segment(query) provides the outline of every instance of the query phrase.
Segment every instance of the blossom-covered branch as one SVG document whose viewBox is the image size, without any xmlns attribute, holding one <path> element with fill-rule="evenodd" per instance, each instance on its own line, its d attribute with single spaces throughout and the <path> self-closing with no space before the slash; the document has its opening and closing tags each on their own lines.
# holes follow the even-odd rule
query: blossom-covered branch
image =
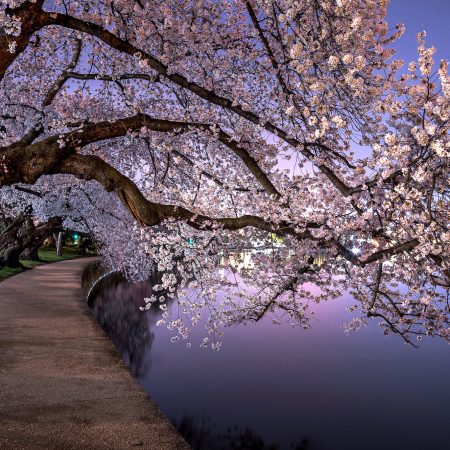
<svg viewBox="0 0 450 450">
<path fill-rule="evenodd" d="M 3 216 L 14 217 L 32 205 L 36 221 L 63 216 L 66 225 L 93 235 L 107 264 L 134 279 L 144 279 L 156 264 L 161 276 L 160 290 L 177 298 L 180 318 L 171 320 L 165 311 L 162 320 L 184 338 L 200 310 L 209 312 L 208 329 L 214 336 L 222 325 L 275 314 L 308 329 L 311 305 L 351 292 L 356 301 L 355 316 L 345 331 L 357 330 L 369 318 L 380 318 L 384 333 L 397 332 L 408 342 L 427 334 L 449 339 L 450 251 L 449 164 L 450 80 L 447 61 L 434 62 L 435 48 L 426 46 L 424 33 L 417 35 L 417 60 L 405 65 L 390 46 L 404 31 L 402 24 L 390 28 L 385 19 L 387 2 L 335 0 L 166 1 L 82 0 L 63 5 L 53 2 L 13 0 L 0 3 L 0 96 L 3 106 L 0 118 L 0 202 Z M 216 303 L 217 292 L 226 292 L 224 301 Z M 193 314 L 188 321 L 180 319 L 188 310 Z M 227 265 L 226 276 L 218 269 Z"/>
</svg>

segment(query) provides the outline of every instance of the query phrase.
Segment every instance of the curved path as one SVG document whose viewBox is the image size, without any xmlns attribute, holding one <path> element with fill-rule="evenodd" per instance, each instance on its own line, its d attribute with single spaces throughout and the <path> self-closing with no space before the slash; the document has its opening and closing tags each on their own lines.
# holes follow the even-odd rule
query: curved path
<svg viewBox="0 0 450 450">
<path fill-rule="evenodd" d="M 80 259 L 39 266 L 0 283 L 0 449 L 59 449 L 95 450 L 138 448 L 155 450 L 164 449 L 190 449 L 185 442 L 131 375 L 107 336 L 91 315 L 81 297 L 80 281 L 82 268 L 93 259 Z"/>
</svg>

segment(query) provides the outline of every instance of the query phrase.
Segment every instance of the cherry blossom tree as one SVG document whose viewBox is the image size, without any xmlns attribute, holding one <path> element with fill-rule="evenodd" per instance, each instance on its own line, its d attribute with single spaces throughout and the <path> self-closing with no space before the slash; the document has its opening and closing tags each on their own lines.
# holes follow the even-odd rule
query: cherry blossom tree
<svg viewBox="0 0 450 450">
<path fill-rule="evenodd" d="M 58 216 L 90 233 L 98 241 L 107 264 L 134 279 L 146 278 L 154 266 L 162 276 L 154 289 L 177 299 L 176 313 L 164 310 L 161 322 L 178 333 L 173 338 L 187 338 L 191 327 L 206 315 L 210 336 L 203 343 L 218 350 L 222 325 L 260 319 L 269 312 L 308 329 L 314 303 L 339 297 L 345 290 L 352 293 L 358 315 L 346 328 L 351 332 L 374 316 L 386 332 L 399 333 L 407 343 L 428 334 L 449 340 L 449 155 L 450 80 L 445 60 L 436 69 L 433 58 L 436 49 L 426 47 L 424 34 L 418 35 L 418 60 L 405 67 L 389 46 L 404 33 L 401 24 L 390 30 L 385 20 L 388 0 L 156 0 L 0 1 L 0 94 L 2 105 L 0 132 L 0 197 L 17 196 L 16 187 L 43 192 L 31 201 L 42 220 Z M 219 270 L 224 259 L 254 249 L 250 265 L 234 264 L 230 271 Z M 156 294 L 147 299 L 147 309 L 164 297 Z"/>
</svg>

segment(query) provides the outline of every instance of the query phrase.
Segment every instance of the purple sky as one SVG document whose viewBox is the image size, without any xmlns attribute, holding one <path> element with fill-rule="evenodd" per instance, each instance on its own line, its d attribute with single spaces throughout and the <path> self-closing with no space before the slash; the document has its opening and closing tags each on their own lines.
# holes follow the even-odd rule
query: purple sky
<svg viewBox="0 0 450 450">
<path fill-rule="evenodd" d="M 402 38 L 395 46 L 398 52 L 395 58 L 404 59 L 406 63 L 416 59 L 417 55 L 416 50 L 417 45 L 416 38 L 416 34 L 424 29 L 427 33 L 426 46 L 435 46 L 437 49 L 436 61 L 443 59 L 450 59 L 450 0 L 391 0 L 388 10 L 388 22 L 391 29 L 398 23 L 404 23 L 406 27 L 406 31 Z"/>
</svg>

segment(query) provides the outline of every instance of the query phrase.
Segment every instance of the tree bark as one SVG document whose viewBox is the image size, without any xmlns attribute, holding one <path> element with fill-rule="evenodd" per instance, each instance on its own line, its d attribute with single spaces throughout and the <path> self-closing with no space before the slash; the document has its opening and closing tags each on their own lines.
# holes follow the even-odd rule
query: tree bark
<svg viewBox="0 0 450 450">
<path fill-rule="evenodd" d="M 43 239 L 39 239 L 29 243 L 31 244 L 21 252 L 19 259 L 30 259 L 34 261 L 40 261 L 38 253 L 39 248 L 42 244 Z M 34 232 L 36 228 L 32 219 L 27 217 L 25 224 L 25 233 L 30 234 Z"/>
<path fill-rule="evenodd" d="M 29 259 L 33 261 L 39 262 L 42 261 L 39 256 L 38 250 L 42 245 L 43 243 L 44 242 L 40 241 L 35 243 L 23 251 L 20 256 L 20 259 Z"/>
<path fill-rule="evenodd" d="M 10 224 L 6 226 L 0 236 L 0 267 L 6 266 L 15 268 L 22 266 L 19 260 L 19 256 L 21 252 L 19 241 L 19 233 L 26 220 L 27 216 L 23 214 L 14 219 Z"/>
<path fill-rule="evenodd" d="M 32 35 L 46 25 L 47 19 L 47 13 L 41 9 L 45 0 L 39 0 L 37 1 L 26 1 L 16 8 L 11 8 L 7 7 L 5 12 L 7 16 L 20 20 L 21 26 L 20 32 L 18 36 L 10 36 L 3 32 L 0 32 L 0 81 L 4 77 L 6 72 L 9 67 L 15 60 L 26 48 Z M 15 49 L 10 51 L 9 45 L 14 42 Z"/>
<path fill-rule="evenodd" d="M 58 234 L 56 241 L 56 252 L 57 256 L 62 256 L 62 249 L 64 238 L 63 240 L 64 235 L 63 232 L 60 231 Z"/>
<path fill-rule="evenodd" d="M 48 222 L 35 226 L 27 215 L 21 215 L 12 222 L 3 232 L 0 236 L 0 267 L 6 266 L 14 268 L 23 267 L 20 261 L 20 256 L 25 252 L 29 252 L 30 255 L 36 254 L 38 249 L 46 238 L 56 229 L 59 229 L 61 225 L 61 218 L 51 218 Z"/>
</svg>

